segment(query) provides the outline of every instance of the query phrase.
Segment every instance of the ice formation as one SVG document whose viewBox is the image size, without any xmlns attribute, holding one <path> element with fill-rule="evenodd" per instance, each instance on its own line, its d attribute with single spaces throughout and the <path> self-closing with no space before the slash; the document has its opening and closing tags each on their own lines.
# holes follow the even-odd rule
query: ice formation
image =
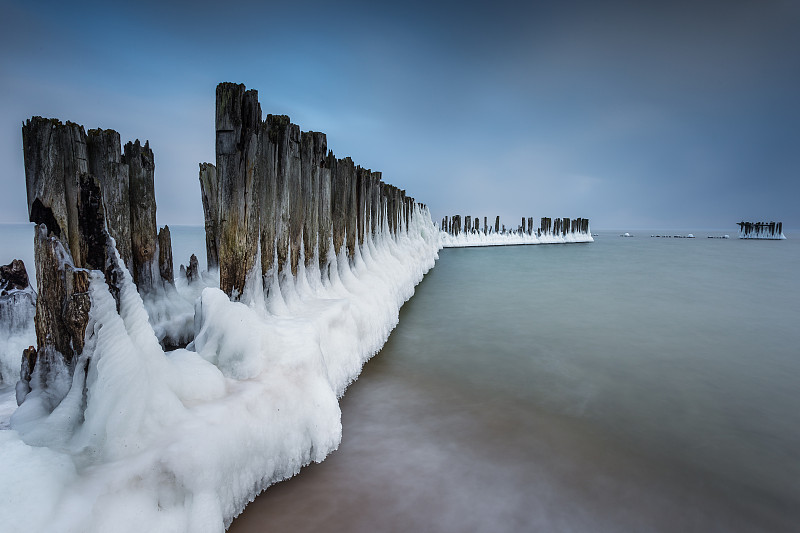
<svg viewBox="0 0 800 533">
<path fill-rule="evenodd" d="M 28 278 L 24 262 L 15 259 L 11 264 L 0 267 L 0 386 L 14 386 L 19 378 L 20 370 L 20 358 L 24 349 L 36 344 L 36 335 L 34 323 L 36 300 L 36 293 L 28 283 Z M 9 273 L 8 279 L 2 274 Z M 20 279 L 13 279 L 16 275 Z"/>
<path fill-rule="evenodd" d="M 303 465 L 324 459 L 341 441 L 339 398 L 367 360 L 379 350 L 398 321 L 399 309 L 437 258 L 441 240 L 425 207 L 416 204 L 408 225 L 394 234 L 386 225 L 374 235 L 368 234 L 353 258 L 330 255 L 330 276 L 322 276 L 318 268 L 301 266 L 297 277 L 283 276 L 265 296 L 260 282 L 250 282 L 238 303 L 207 282 L 176 287 L 184 300 L 196 294 L 191 327 L 194 341 L 184 349 L 165 352 L 158 342 L 158 332 L 147 316 L 165 302 L 144 303 L 124 265 L 118 310 L 101 273 L 93 270 L 90 277 L 91 307 L 85 347 L 78 363 L 68 395 L 50 412 L 35 398 L 28 398 L 11 418 L 11 430 L 0 431 L 0 488 L 3 494 L 0 513 L 6 531 L 220 531 L 266 486 L 296 474 Z M 188 321 L 173 322 L 173 327 L 188 327 Z"/>
<path fill-rule="evenodd" d="M 29 346 L 37 344 L 34 323 L 36 294 L 31 287 L 26 289 L 12 291 L 3 297 L 4 302 L 0 302 L 0 384 L 14 385 L 19 378 L 20 366 L 20 358 L 23 350 Z"/>
</svg>

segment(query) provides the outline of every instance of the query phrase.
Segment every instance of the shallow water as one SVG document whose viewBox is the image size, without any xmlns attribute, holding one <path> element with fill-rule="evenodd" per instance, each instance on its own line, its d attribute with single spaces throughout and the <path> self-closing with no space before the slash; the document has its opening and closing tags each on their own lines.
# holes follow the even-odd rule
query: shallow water
<svg viewBox="0 0 800 533">
<path fill-rule="evenodd" d="M 343 442 L 324 463 L 306 468 L 296 478 L 267 489 L 232 525 L 230 531 L 508 531 L 531 530 L 586 531 L 792 531 L 800 521 L 800 365 L 800 281 L 795 270 L 800 256 L 799 241 L 750 241 L 706 239 L 701 231 L 696 239 L 619 238 L 616 233 L 602 233 L 593 244 L 443 250 L 437 264 L 403 308 L 399 326 L 342 400 Z"/>
</svg>

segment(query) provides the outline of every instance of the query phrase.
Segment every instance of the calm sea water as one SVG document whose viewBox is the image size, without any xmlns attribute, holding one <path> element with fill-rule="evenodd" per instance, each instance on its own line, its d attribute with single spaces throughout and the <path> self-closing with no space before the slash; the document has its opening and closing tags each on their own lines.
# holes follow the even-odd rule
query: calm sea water
<svg viewBox="0 0 800 533">
<path fill-rule="evenodd" d="M 647 235 L 622 239 L 615 233 L 601 234 L 593 244 L 443 250 L 437 263 L 402 310 L 400 323 L 381 353 L 370 362 L 342 399 L 344 442 L 324 463 L 304 469 L 296 478 L 267 489 L 231 526 L 236 531 L 798 531 L 800 517 L 800 241 L 751 241 L 706 239 L 653 239 Z"/>
<path fill-rule="evenodd" d="M 235 531 L 797 531 L 800 520 L 800 240 L 774 241 L 711 240 L 701 231 L 696 239 L 621 238 L 609 231 L 588 245 L 554 245 L 442 250 L 439 261 L 401 311 L 401 322 L 380 354 L 370 361 L 342 400 L 344 435 L 340 448 L 323 463 L 306 468 L 295 478 L 267 489 L 230 527 Z M 31 226 L 4 226 L 0 236 L 0 264 L 21 256 L 32 271 Z M 173 227 L 176 268 L 194 251 L 205 264 L 202 228 Z"/>
</svg>

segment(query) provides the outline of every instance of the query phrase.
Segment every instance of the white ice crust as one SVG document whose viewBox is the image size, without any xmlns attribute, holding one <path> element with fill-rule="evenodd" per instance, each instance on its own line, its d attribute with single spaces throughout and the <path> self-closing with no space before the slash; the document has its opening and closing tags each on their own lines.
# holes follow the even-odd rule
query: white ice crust
<svg viewBox="0 0 800 533">
<path fill-rule="evenodd" d="M 437 258 L 442 243 L 427 211 L 417 207 L 409 227 L 392 237 L 386 227 L 359 247 L 354 260 L 331 256 L 330 276 L 322 277 L 318 267 L 301 269 L 297 278 L 276 278 L 268 296 L 263 293 L 258 264 L 240 302 L 232 302 L 223 292 L 207 283 L 178 285 L 180 301 L 143 303 L 127 272 L 122 284 L 119 314 L 101 273 L 93 272 L 90 281 L 91 308 L 85 348 L 77 364 L 68 393 L 53 410 L 34 390 L 11 418 L 11 429 L 0 431 L 0 509 L 3 531 L 94 532 L 122 531 L 219 532 L 265 487 L 296 474 L 302 466 L 323 460 L 341 441 L 341 416 L 338 400 L 369 358 L 381 348 L 398 321 L 399 310 Z M 195 340 L 186 348 L 164 353 L 158 341 L 168 327 L 176 336 L 190 328 Z M 192 301 L 191 321 L 186 314 L 186 301 Z"/>
<path fill-rule="evenodd" d="M 464 247 L 472 247 L 516 245 L 556 244 L 571 243 L 585 243 L 594 241 L 590 231 L 586 233 L 570 232 L 564 235 L 545 234 L 541 235 L 513 232 L 505 233 L 497 233 L 491 232 L 487 234 L 473 231 L 459 234 L 455 236 L 440 231 L 443 248 Z"/>
</svg>

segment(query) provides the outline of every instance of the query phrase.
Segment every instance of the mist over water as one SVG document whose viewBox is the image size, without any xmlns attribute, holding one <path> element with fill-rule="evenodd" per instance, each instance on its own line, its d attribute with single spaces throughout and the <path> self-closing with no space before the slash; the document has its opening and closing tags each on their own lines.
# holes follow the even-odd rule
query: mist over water
<svg viewBox="0 0 800 533">
<path fill-rule="evenodd" d="M 436 265 L 401 311 L 400 323 L 379 355 L 370 361 L 342 400 L 343 442 L 324 463 L 307 468 L 294 479 L 270 488 L 235 521 L 230 531 L 293 530 L 399 531 L 403 530 L 506 531 L 537 529 L 567 531 L 711 531 L 791 531 L 800 520 L 800 348 L 800 282 L 794 270 L 800 259 L 799 242 L 716 240 L 696 231 L 697 239 L 620 238 L 614 233 L 602 233 L 593 244 L 443 250 Z"/>
</svg>

